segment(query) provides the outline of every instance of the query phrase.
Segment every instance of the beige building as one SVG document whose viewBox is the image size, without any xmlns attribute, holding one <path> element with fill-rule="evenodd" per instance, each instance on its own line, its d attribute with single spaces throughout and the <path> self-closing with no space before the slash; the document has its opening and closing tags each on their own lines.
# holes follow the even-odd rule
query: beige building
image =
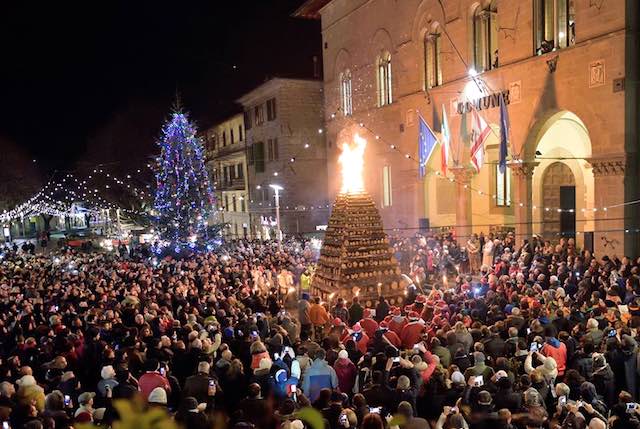
<svg viewBox="0 0 640 429">
<path fill-rule="evenodd" d="M 337 142 L 357 131 L 369 140 L 365 164 L 367 186 L 380 208 L 386 227 L 413 232 L 424 226 L 454 228 L 464 242 L 470 232 L 512 229 L 521 240 L 535 232 L 553 241 L 563 235 L 576 237 L 577 242 L 600 253 L 637 255 L 639 239 L 638 184 L 638 31 L 638 0 L 307 0 L 294 15 L 322 20 L 325 116 L 330 199 L 338 191 Z M 424 180 L 418 173 L 418 114 L 438 132 L 443 105 L 447 112 L 452 145 L 447 175 L 440 174 L 440 147 L 432 155 Z M 485 144 L 485 162 L 478 174 L 470 167 L 469 142 L 461 137 L 461 121 L 464 115 L 471 133 L 471 114 L 460 115 L 472 106 L 493 130 Z M 504 93 L 510 120 L 509 168 L 504 175 L 497 169 L 500 113 L 498 99 Z"/>
<path fill-rule="evenodd" d="M 281 228 L 284 234 L 300 234 L 313 233 L 326 226 L 329 210 L 326 185 L 327 181 L 326 154 L 323 125 L 323 85 L 321 81 L 313 80 L 273 78 L 241 97 L 238 101 L 243 107 L 247 138 L 247 158 L 249 189 L 249 211 L 251 215 L 251 236 L 266 238 L 275 238 L 277 220 L 275 191 L 271 185 L 280 185 L 279 197 Z"/>
<path fill-rule="evenodd" d="M 223 222 L 227 224 L 223 234 L 228 238 L 250 238 L 250 220 L 247 203 L 248 189 L 246 154 L 246 140 L 243 114 L 239 113 L 213 126 L 202 133 L 207 155 L 207 166 L 214 185 L 216 197 L 216 208 L 218 212 L 218 222 Z"/>
</svg>

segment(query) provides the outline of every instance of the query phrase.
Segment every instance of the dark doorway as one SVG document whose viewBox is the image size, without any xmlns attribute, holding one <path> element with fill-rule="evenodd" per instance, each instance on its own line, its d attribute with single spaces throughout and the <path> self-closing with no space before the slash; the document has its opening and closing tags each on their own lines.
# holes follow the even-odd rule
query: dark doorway
<svg viewBox="0 0 640 429">
<path fill-rule="evenodd" d="M 575 224 L 575 182 L 573 174 L 570 168 L 565 164 L 561 162 L 554 162 L 545 169 L 542 182 L 542 202 L 545 209 L 542 213 L 542 230 L 544 238 L 553 242 L 557 242 L 561 236 L 574 236 L 576 227 Z M 574 213 L 569 212 L 572 208 Z M 569 191 L 563 189 L 570 189 Z"/>
<path fill-rule="evenodd" d="M 560 207 L 562 210 L 560 218 L 560 234 L 564 237 L 575 237 L 576 225 L 576 215 L 575 211 L 576 205 L 576 193 L 575 186 L 560 186 Z"/>
</svg>

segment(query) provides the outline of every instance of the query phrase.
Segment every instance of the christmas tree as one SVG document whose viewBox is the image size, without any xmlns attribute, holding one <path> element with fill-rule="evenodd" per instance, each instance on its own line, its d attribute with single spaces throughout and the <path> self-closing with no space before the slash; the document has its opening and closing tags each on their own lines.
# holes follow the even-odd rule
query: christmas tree
<svg viewBox="0 0 640 429">
<path fill-rule="evenodd" d="M 158 232 L 165 246 L 171 246 L 177 254 L 188 248 L 203 248 L 210 243 L 207 222 L 213 208 L 213 195 L 209 178 L 205 165 L 202 144 L 196 136 L 197 130 L 186 114 L 178 107 L 172 112 L 170 120 L 162 127 L 162 134 L 158 142 L 161 152 L 157 161 L 155 207 Z"/>
</svg>

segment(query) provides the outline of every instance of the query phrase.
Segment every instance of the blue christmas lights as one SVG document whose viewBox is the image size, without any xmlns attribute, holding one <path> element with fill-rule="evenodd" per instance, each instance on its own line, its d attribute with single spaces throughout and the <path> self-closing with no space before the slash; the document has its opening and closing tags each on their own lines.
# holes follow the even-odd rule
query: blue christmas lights
<svg viewBox="0 0 640 429">
<path fill-rule="evenodd" d="M 212 188 L 205 165 L 202 144 L 196 136 L 197 130 L 186 114 L 179 110 L 174 110 L 170 119 L 162 128 L 162 134 L 158 142 L 161 152 L 157 159 L 155 204 L 157 229 L 164 247 L 171 246 L 177 254 L 183 249 L 204 249 L 210 243 L 207 221 L 214 205 Z"/>
</svg>

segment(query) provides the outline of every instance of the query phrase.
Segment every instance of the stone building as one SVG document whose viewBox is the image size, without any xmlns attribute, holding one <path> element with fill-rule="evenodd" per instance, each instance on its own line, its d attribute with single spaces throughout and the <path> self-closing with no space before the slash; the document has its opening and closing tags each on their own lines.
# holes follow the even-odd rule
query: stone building
<svg viewBox="0 0 640 429">
<path fill-rule="evenodd" d="M 214 185 L 218 215 L 217 221 L 227 223 L 227 227 L 223 233 L 227 238 L 250 238 L 250 222 L 247 202 L 248 188 L 246 153 L 246 140 L 243 114 L 239 113 L 209 128 L 202 133 L 206 151 L 207 165 Z"/>
<path fill-rule="evenodd" d="M 279 196 L 281 227 L 284 234 L 313 233 L 327 225 L 329 202 L 327 198 L 326 153 L 323 125 L 323 83 L 317 80 L 273 78 L 241 97 L 238 101 L 243 107 L 246 130 L 249 191 L 248 207 L 251 218 L 251 233 L 254 237 L 275 238 L 276 224 L 276 206 L 274 184 L 282 187 Z"/>
<path fill-rule="evenodd" d="M 639 1 L 627 0 L 308 0 L 293 15 L 304 18 L 321 19 L 323 46 L 325 119 L 330 199 L 338 190 L 338 141 L 356 130 L 369 140 L 365 164 L 367 189 L 379 204 L 386 228 L 402 229 L 410 234 L 423 227 L 454 228 L 462 241 L 471 233 L 513 229 L 520 240 L 535 233 L 556 242 L 560 236 L 574 236 L 579 244 L 600 253 L 637 255 L 639 239 L 638 180 L 638 39 Z M 441 160 L 440 147 L 435 150 L 423 179 L 418 175 L 418 114 L 438 133 L 445 107 L 452 141 L 447 174 L 439 173 Z M 477 174 L 469 162 L 469 139 L 462 133 L 461 119 L 467 119 L 467 133 L 471 133 L 471 114 L 460 114 L 472 107 L 493 129 L 485 143 L 484 164 Z M 508 169 L 503 175 L 498 168 L 500 111 L 497 101 L 504 92 L 510 121 Z"/>
</svg>

